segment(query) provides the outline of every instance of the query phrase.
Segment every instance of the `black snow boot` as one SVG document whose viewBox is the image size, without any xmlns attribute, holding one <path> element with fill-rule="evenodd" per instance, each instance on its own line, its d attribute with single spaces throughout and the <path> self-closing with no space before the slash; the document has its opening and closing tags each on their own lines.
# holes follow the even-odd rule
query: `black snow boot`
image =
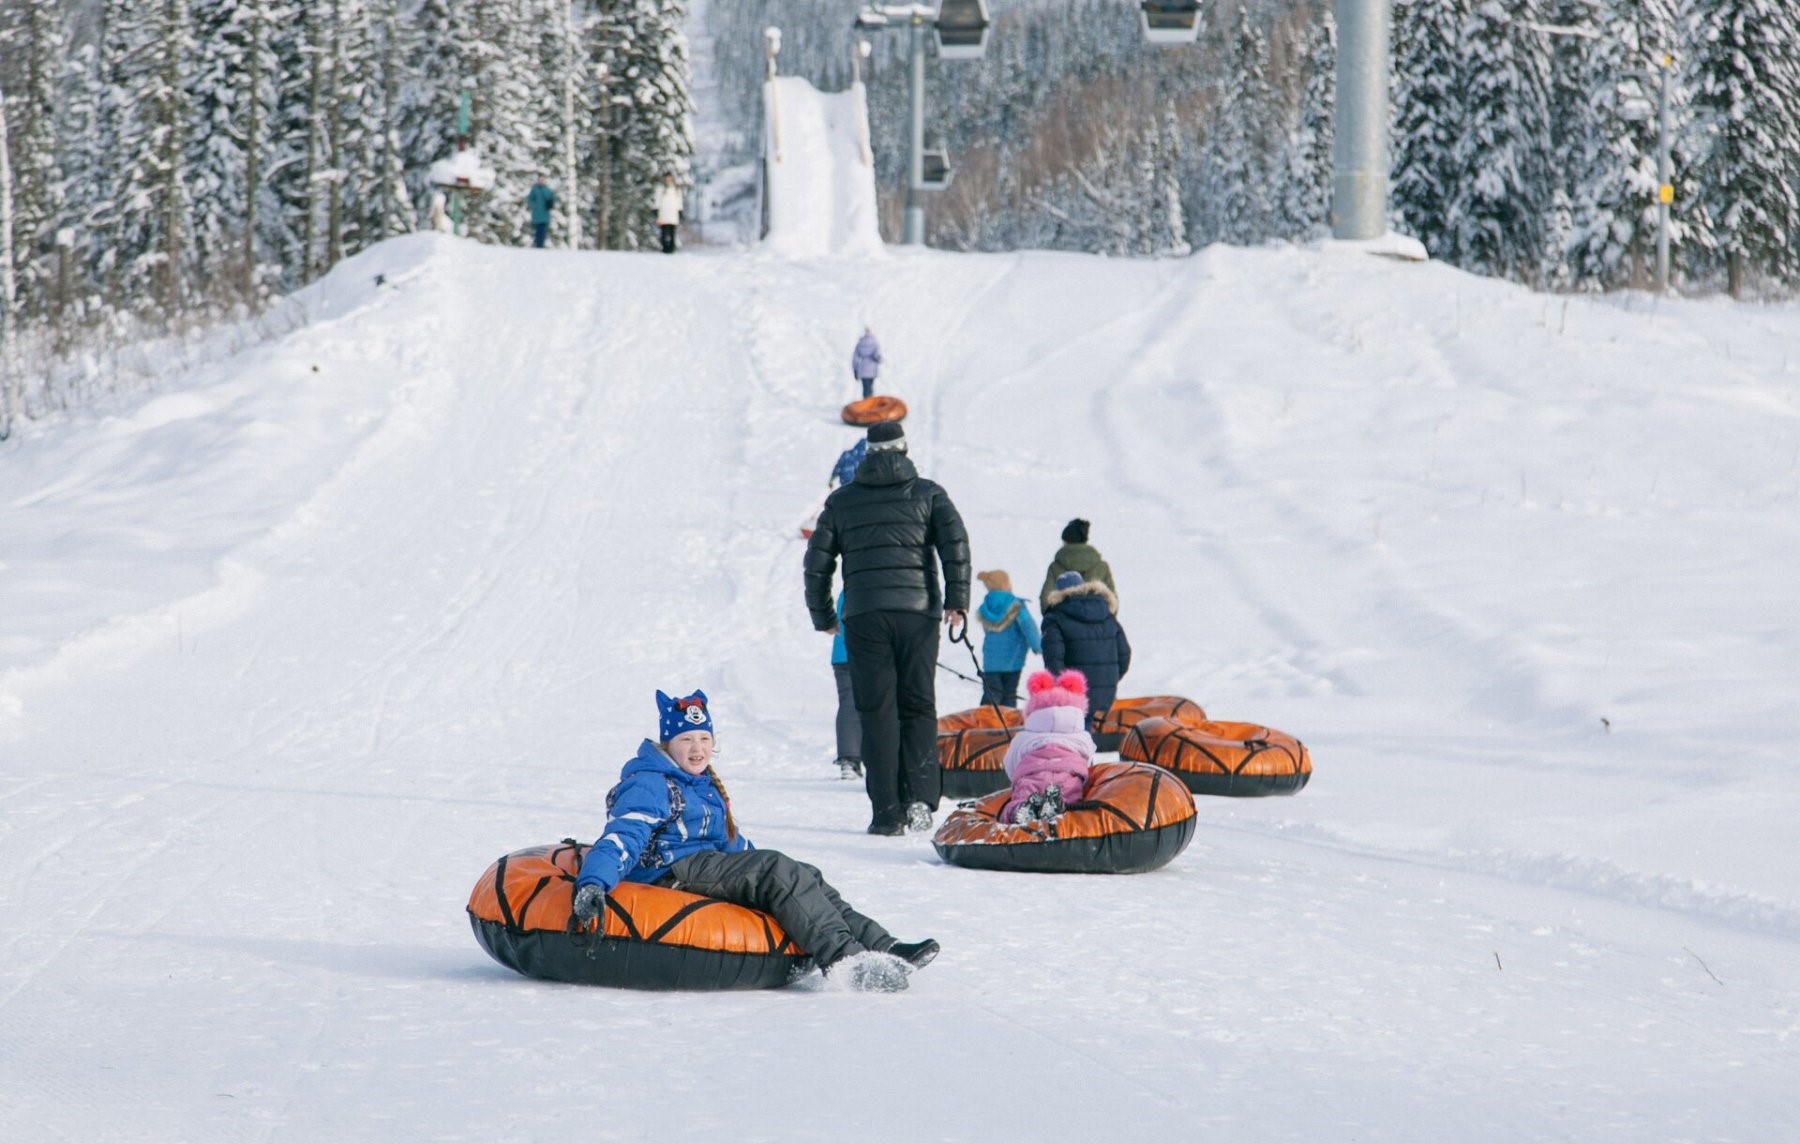
<svg viewBox="0 0 1800 1144">
<path fill-rule="evenodd" d="M 888 948 L 887 952 L 907 962 L 916 969 L 924 968 L 938 955 L 941 949 L 939 943 L 932 939 L 926 939 L 918 942 L 896 942 Z"/>
</svg>

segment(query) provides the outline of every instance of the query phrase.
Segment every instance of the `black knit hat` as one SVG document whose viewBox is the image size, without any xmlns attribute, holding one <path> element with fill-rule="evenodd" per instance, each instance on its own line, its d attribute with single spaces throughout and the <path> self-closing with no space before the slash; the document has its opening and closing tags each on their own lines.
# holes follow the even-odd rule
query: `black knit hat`
<svg viewBox="0 0 1800 1144">
<path fill-rule="evenodd" d="M 875 424 L 868 429 L 866 437 L 869 446 L 874 449 L 904 449 L 904 430 L 898 421 L 888 421 Z"/>
<path fill-rule="evenodd" d="M 1090 523 L 1086 520 L 1077 518 L 1070 521 L 1062 531 L 1061 538 L 1064 543 L 1073 544 L 1084 544 L 1088 542 Z"/>
</svg>

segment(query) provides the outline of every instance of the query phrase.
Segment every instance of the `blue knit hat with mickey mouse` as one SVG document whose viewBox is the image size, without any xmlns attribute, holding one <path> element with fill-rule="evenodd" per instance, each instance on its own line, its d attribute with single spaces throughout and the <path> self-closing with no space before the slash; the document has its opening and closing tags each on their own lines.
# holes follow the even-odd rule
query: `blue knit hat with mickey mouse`
<svg viewBox="0 0 1800 1144">
<path fill-rule="evenodd" d="M 683 732 L 696 731 L 714 732 L 704 692 L 697 690 L 687 697 L 673 698 L 658 689 L 656 696 L 659 712 L 659 741 L 666 743 Z"/>
</svg>

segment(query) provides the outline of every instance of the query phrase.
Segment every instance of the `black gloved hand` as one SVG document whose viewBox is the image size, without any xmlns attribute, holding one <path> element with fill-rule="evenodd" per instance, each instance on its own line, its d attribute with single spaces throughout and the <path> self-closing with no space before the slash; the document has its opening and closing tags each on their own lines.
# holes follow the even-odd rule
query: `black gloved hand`
<svg viewBox="0 0 1800 1144">
<path fill-rule="evenodd" d="M 574 898 L 572 910 L 572 922 L 585 930 L 592 923 L 596 932 L 603 932 L 606 907 L 605 891 L 599 885 L 589 884 L 578 889 Z"/>
</svg>

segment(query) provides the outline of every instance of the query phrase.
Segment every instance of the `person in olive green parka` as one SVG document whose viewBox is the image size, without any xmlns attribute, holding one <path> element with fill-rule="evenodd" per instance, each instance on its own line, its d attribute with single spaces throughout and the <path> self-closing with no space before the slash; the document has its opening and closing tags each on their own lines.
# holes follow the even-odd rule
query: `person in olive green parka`
<svg viewBox="0 0 1800 1144">
<path fill-rule="evenodd" d="M 1047 613 L 1050 606 L 1049 597 L 1054 590 L 1057 578 L 1066 571 L 1076 571 L 1082 574 L 1084 581 L 1101 581 L 1117 596 L 1117 590 L 1110 567 L 1096 548 L 1088 544 L 1090 521 L 1078 518 L 1068 522 L 1061 534 L 1063 544 L 1056 553 L 1047 571 L 1040 594 L 1040 612 Z"/>
</svg>

